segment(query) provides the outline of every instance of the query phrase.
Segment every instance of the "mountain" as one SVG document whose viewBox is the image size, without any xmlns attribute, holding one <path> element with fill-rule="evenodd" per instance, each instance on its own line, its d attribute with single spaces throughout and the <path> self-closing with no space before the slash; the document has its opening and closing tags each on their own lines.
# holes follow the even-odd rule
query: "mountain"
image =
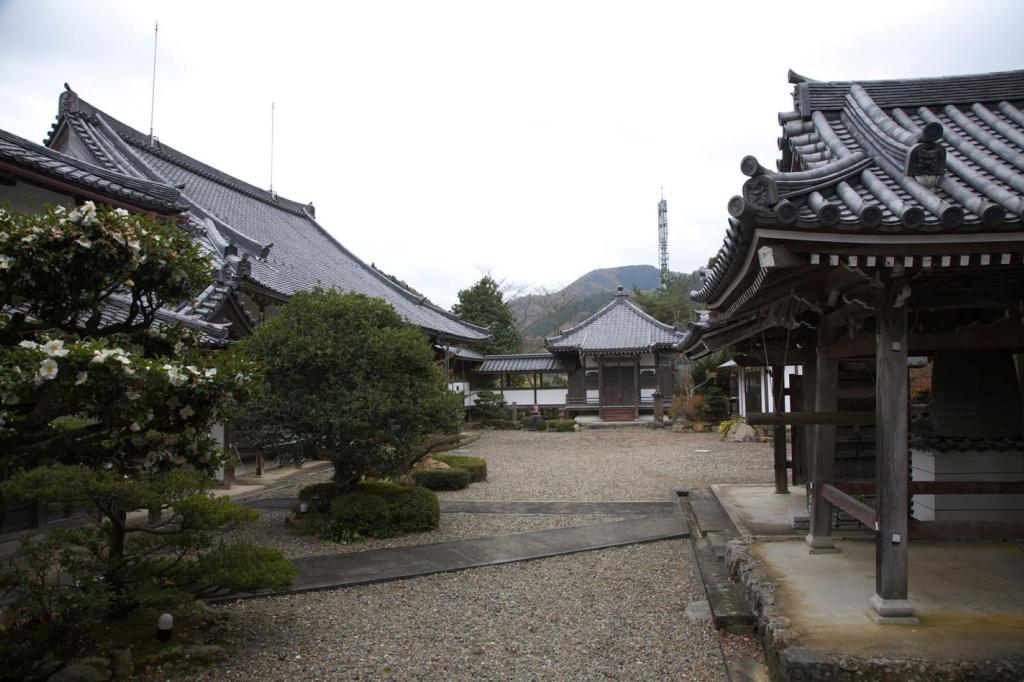
<svg viewBox="0 0 1024 682">
<path fill-rule="evenodd" d="M 535 293 L 512 299 L 508 302 L 518 321 L 523 339 L 523 352 L 543 351 L 543 337 L 552 335 L 590 316 L 610 301 L 610 296 L 620 286 L 629 291 L 652 291 L 660 285 L 660 270 L 652 265 L 629 265 L 612 268 L 603 268 L 590 271 L 559 291 L 551 291 L 541 288 Z"/>
<path fill-rule="evenodd" d="M 657 288 L 660 284 L 660 270 L 652 265 L 629 265 L 612 268 L 603 268 L 590 271 L 566 287 L 576 297 L 586 297 L 596 293 L 614 292 L 619 285 L 630 291 L 635 290 L 646 291 Z"/>
</svg>

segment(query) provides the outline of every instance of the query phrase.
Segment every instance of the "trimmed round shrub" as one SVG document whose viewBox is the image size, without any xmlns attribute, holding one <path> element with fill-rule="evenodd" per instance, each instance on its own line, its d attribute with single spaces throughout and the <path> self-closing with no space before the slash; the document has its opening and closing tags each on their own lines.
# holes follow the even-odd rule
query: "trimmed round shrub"
<svg viewBox="0 0 1024 682">
<path fill-rule="evenodd" d="M 486 481 L 487 477 L 487 464 L 485 459 L 481 458 L 462 455 L 432 455 L 433 459 L 448 464 L 451 468 L 462 469 L 469 472 L 471 482 L 477 482 Z"/>
<path fill-rule="evenodd" d="M 448 469 L 412 469 L 412 478 L 415 483 L 430 490 L 458 490 L 468 487 L 472 477 L 470 472 L 464 469 L 452 467 Z"/>
<path fill-rule="evenodd" d="M 425 487 L 400 485 L 386 481 L 368 480 L 359 483 L 356 491 L 345 493 L 335 498 L 330 507 L 330 520 L 325 535 L 329 538 L 351 538 L 353 534 L 371 537 L 386 537 L 436 528 L 440 519 L 440 510 L 436 495 Z"/>
<path fill-rule="evenodd" d="M 298 498 L 300 502 L 306 502 L 309 506 L 309 510 L 315 513 L 326 514 L 331 508 L 332 501 L 340 494 L 340 488 L 335 482 L 323 482 L 304 487 L 299 491 Z"/>
<path fill-rule="evenodd" d="M 440 510 L 437 497 L 432 491 L 420 486 L 403 487 L 402 492 L 393 497 L 390 505 L 391 519 L 391 528 L 400 533 L 414 532 L 432 529 L 439 525 L 440 517 Z"/>
<path fill-rule="evenodd" d="M 355 491 L 338 496 L 330 505 L 330 518 L 335 527 L 355 532 L 364 535 L 373 535 L 383 531 L 389 526 L 389 510 L 387 500 L 377 495 L 360 491 Z"/>
</svg>

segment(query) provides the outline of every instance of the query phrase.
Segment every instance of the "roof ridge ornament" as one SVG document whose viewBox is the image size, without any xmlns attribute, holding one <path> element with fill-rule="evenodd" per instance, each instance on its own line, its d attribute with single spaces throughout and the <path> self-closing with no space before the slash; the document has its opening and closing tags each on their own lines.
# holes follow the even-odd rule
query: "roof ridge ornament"
<svg viewBox="0 0 1024 682">
<path fill-rule="evenodd" d="M 623 285 L 618 285 L 616 290 L 615 297 L 618 298 L 628 298 L 628 292 L 625 291 Z"/>
<path fill-rule="evenodd" d="M 946 149 L 937 141 L 942 138 L 944 131 L 942 124 L 937 121 L 930 121 L 924 124 L 918 137 L 918 142 L 909 148 L 907 154 L 904 169 L 906 175 L 913 177 L 924 185 L 930 187 L 934 187 L 940 178 L 945 174 L 946 158 Z"/>
<path fill-rule="evenodd" d="M 65 114 L 74 114 L 79 112 L 79 96 L 70 86 L 66 81 L 64 84 L 65 92 L 61 94 L 59 99 L 60 111 Z"/>
</svg>

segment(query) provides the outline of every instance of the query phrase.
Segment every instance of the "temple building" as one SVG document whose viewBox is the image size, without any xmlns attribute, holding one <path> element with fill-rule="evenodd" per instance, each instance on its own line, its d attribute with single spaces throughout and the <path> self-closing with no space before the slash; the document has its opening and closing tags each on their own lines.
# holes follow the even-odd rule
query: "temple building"
<svg viewBox="0 0 1024 682">
<path fill-rule="evenodd" d="M 643 409 L 653 409 L 655 390 L 660 389 L 662 395 L 672 396 L 674 384 L 672 370 L 673 345 L 682 339 L 681 332 L 649 315 L 628 299 L 628 295 L 620 285 L 612 301 L 593 315 L 571 328 L 545 339 L 545 347 L 561 364 L 569 374 L 565 410 L 579 413 L 596 412 L 602 421 L 635 421 Z"/>
<path fill-rule="evenodd" d="M 862 596 L 870 616 L 880 623 L 914 623 L 917 619 L 908 591 L 908 548 L 915 540 L 1024 537 L 1024 482 L 1020 353 L 1024 346 L 1024 71 L 977 75 L 888 81 L 822 82 L 791 73 L 794 109 L 780 114 L 779 160 L 769 169 L 750 156 L 742 159 L 743 191 L 728 202 L 729 224 L 722 246 L 691 298 L 707 306 L 708 319 L 691 325 L 677 348 L 693 358 L 730 346 L 749 363 L 776 368 L 800 364 L 801 373 L 772 391 L 790 397 L 791 411 L 749 416 L 751 422 L 794 428 L 794 451 L 787 465 L 785 435 L 776 441 L 776 476 L 805 469 L 811 518 L 806 547 L 813 554 L 832 551 L 834 522 L 839 511 L 875 535 L 875 593 Z M 933 365 L 931 401 L 911 411 L 907 356 L 919 356 Z"/>
<path fill-rule="evenodd" d="M 187 217 L 187 226 L 215 259 L 215 281 L 195 302 L 182 305 L 178 311 L 217 323 L 229 323 L 232 339 L 246 336 L 254 325 L 274 314 L 274 308 L 287 300 L 292 293 L 319 285 L 345 292 L 357 292 L 389 302 L 405 320 L 423 329 L 448 365 L 462 347 L 489 338 L 488 330 L 465 322 L 405 288 L 351 253 L 317 222 L 313 205 L 299 203 L 239 180 L 130 127 L 79 98 L 69 87 L 60 95 L 58 116 L 46 140 L 46 145 L 71 159 L 149 186 L 161 186 L 164 192 L 174 192 Z"/>
</svg>

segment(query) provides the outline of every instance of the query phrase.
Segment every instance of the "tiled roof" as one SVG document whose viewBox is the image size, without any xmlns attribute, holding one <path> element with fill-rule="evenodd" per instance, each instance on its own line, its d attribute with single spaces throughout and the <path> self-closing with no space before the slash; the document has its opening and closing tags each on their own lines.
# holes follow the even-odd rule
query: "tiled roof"
<svg viewBox="0 0 1024 682">
<path fill-rule="evenodd" d="M 27 171 L 108 197 L 126 202 L 137 208 L 154 210 L 161 213 L 180 213 L 186 208 L 180 201 L 180 192 L 175 188 L 164 183 L 155 182 L 97 166 L 34 143 L 0 129 L 0 162 L 5 162 L 15 167 L 14 171 Z"/>
<path fill-rule="evenodd" d="M 592 316 L 575 326 L 555 336 L 545 339 L 545 347 L 551 352 L 568 351 L 595 352 L 641 352 L 670 347 L 681 340 L 683 335 L 673 327 L 660 322 L 643 311 L 629 300 L 628 296 L 621 287 L 611 302 Z"/>
<path fill-rule="evenodd" d="M 315 221 L 313 206 L 288 200 L 228 175 L 157 141 L 151 145 L 149 137 L 87 104 L 70 89 L 61 95 L 61 115 L 49 138 L 51 144 L 60 140 L 61 125 L 64 121 L 97 164 L 109 165 L 180 189 L 182 200 L 188 204 L 191 221 L 201 232 L 201 239 L 215 255 L 218 268 L 284 296 L 319 285 L 357 292 L 389 302 L 404 319 L 424 329 L 455 340 L 474 341 L 487 339 L 488 330 L 468 323 L 403 288 L 368 266 L 333 238 Z"/>
<path fill-rule="evenodd" d="M 560 359 L 548 353 L 539 354 L 503 355 L 494 355 L 486 356 L 482 364 L 473 370 L 477 373 L 484 374 L 565 372 L 566 368 Z"/>
<path fill-rule="evenodd" d="M 881 243 L 888 235 L 912 233 L 951 233 L 1022 230 L 1024 215 L 1024 70 L 1002 73 L 896 81 L 818 82 L 793 74 L 795 110 L 778 115 L 783 132 L 778 141 L 782 153 L 774 171 L 766 169 L 751 156 L 742 160 L 741 171 L 749 177 L 741 195 L 729 200 L 730 226 L 713 266 L 705 272 L 702 286 L 691 294 L 695 301 L 714 302 L 741 271 L 757 227 L 771 227 L 782 230 L 874 234 Z"/>
</svg>

